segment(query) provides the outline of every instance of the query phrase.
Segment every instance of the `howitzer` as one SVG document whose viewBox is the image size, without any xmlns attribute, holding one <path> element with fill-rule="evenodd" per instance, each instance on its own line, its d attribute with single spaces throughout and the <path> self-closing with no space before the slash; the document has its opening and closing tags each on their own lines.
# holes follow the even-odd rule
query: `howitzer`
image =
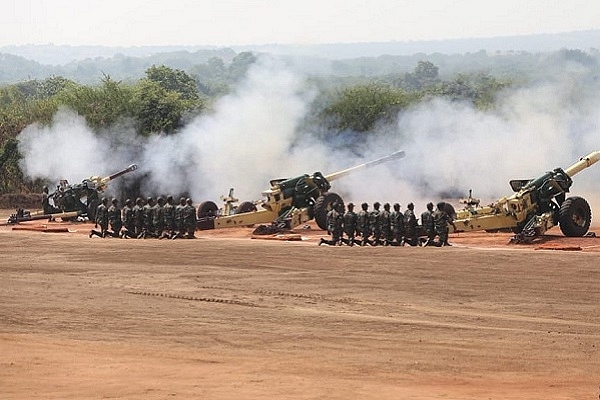
<svg viewBox="0 0 600 400">
<path fill-rule="evenodd" d="M 342 198 L 337 194 L 329 191 L 331 187 L 331 182 L 354 172 L 404 157 L 404 151 L 397 151 L 384 157 L 327 175 L 317 172 L 310 175 L 306 174 L 288 179 L 274 179 L 270 181 L 270 188 L 262 192 L 264 200 L 257 202 L 244 202 L 239 205 L 234 215 L 219 215 L 218 207 L 214 202 L 208 201 L 201 203 L 198 208 L 198 229 L 203 230 L 242 226 L 249 226 L 257 224 L 272 224 L 268 231 L 273 231 L 279 229 L 290 229 L 314 219 L 320 228 L 326 230 L 326 216 L 333 202 L 343 204 Z M 255 203 L 259 205 L 260 209 L 257 208 Z"/>
<path fill-rule="evenodd" d="M 591 223 L 591 210 L 589 204 L 584 198 L 576 196 L 566 197 L 573 182 L 572 177 L 600 160 L 600 151 L 595 151 L 582 158 L 577 162 L 565 169 L 559 168 L 547 172 L 535 179 L 510 181 L 511 187 L 515 193 L 509 197 L 504 197 L 486 207 L 475 207 L 471 205 L 457 211 L 454 217 L 454 227 L 450 225 L 450 232 L 482 230 L 490 231 L 507 229 L 511 229 L 515 234 L 512 242 L 527 243 L 538 237 L 554 226 L 558 225 L 565 236 L 572 237 L 581 237 L 587 233 Z"/>
<path fill-rule="evenodd" d="M 81 215 L 87 216 L 90 220 L 94 219 L 96 208 L 100 202 L 99 194 L 103 192 L 107 189 L 109 182 L 123 175 L 137 170 L 137 165 L 133 164 L 126 168 L 111 175 L 105 177 L 99 176 L 92 176 L 84 180 L 80 183 L 71 185 L 65 180 L 61 180 L 55 192 L 49 195 L 56 212 L 77 212 Z"/>
</svg>

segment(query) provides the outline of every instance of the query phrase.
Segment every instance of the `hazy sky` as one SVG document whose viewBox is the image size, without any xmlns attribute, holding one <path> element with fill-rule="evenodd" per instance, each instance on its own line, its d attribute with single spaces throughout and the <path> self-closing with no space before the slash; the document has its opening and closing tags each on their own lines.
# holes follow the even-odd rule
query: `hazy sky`
<svg viewBox="0 0 600 400">
<path fill-rule="evenodd" d="M 600 2 L 596 0 L 424 0 L 293 0 L 8 0 L 4 0 L 0 14 L 0 46 L 26 44 L 112 45 L 224 45 L 290 43 L 307 44 L 319 43 L 428 40 L 564 32 L 579 30 L 600 29 Z"/>
</svg>

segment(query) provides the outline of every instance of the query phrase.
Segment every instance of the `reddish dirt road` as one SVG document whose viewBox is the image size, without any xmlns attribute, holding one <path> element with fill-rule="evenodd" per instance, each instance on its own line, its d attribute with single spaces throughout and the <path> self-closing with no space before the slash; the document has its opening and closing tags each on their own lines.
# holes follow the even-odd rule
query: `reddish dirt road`
<svg viewBox="0 0 600 400">
<path fill-rule="evenodd" d="M 566 239 L 553 231 L 539 244 L 527 246 L 507 245 L 509 234 L 453 234 L 451 248 L 341 247 L 316 246 L 321 230 L 298 231 L 306 240 L 290 242 L 250 239 L 250 229 L 198 233 L 198 239 L 170 241 L 87 238 L 88 224 L 80 224 L 77 233 L 40 233 L 0 228 L 0 399 L 87 399 L 110 398 L 133 399 L 503 399 L 597 399 L 600 380 L 600 238 Z M 578 251 L 534 250 L 542 245 L 551 248 L 582 248 Z"/>
</svg>

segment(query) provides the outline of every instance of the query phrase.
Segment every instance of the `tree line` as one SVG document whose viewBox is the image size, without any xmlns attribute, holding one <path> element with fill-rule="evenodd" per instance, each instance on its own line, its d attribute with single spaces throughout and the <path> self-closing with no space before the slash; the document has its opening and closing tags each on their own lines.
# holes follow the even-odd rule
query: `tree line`
<svg viewBox="0 0 600 400">
<path fill-rule="evenodd" d="M 216 57 L 209 58 L 206 63 L 195 65 L 186 70 L 163 65 L 153 65 L 146 69 L 143 77 L 133 81 L 117 81 L 104 73 L 97 84 L 83 84 L 61 76 L 51 76 L 44 79 L 34 79 L 0 86 L 0 194 L 39 192 L 44 182 L 31 180 L 24 176 L 19 166 L 18 135 L 27 126 L 33 124 L 50 124 L 58 109 L 65 107 L 84 117 L 91 128 L 97 131 L 109 128 L 124 119 L 132 121 L 138 135 L 174 134 L 192 119 L 209 111 L 212 103 L 230 91 L 258 58 L 254 53 L 245 52 L 238 54 L 229 61 Z M 496 95 L 505 88 L 521 84 L 528 79 L 526 74 L 511 76 L 504 74 L 499 77 L 486 72 L 459 73 L 443 78 L 439 67 L 429 60 L 419 60 L 412 71 L 373 76 L 356 75 L 343 77 L 312 76 L 309 83 L 318 89 L 318 94 L 313 101 L 310 116 L 305 123 L 323 128 L 306 130 L 322 132 L 326 139 L 350 131 L 357 140 L 362 140 L 380 126 L 393 123 L 395 116 L 404 109 L 433 97 L 442 97 L 450 100 L 467 102 L 480 109 L 494 108 Z M 565 51 L 557 56 L 583 64 L 597 64 L 596 58 L 579 51 Z"/>
</svg>

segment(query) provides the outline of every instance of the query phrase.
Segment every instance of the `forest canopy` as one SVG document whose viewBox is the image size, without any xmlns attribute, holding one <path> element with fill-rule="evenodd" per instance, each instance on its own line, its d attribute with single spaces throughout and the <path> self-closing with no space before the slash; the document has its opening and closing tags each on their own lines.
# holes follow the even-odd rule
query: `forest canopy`
<svg viewBox="0 0 600 400">
<path fill-rule="evenodd" d="M 143 62 L 132 57 L 113 59 L 124 70 L 115 74 L 102 73 L 92 82 L 86 71 L 98 72 L 92 60 L 86 60 L 74 68 L 64 68 L 65 75 L 56 74 L 42 75 L 50 70 L 38 65 L 42 76 L 0 85 L 0 194 L 38 192 L 46 182 L 25 176 L 19 164 L 18 136 L 25 128 L 33 124 L 49 125 L 59 110 L 68 109 L 85 119 L 87 125 L 93 130 L 99 132 L 127 121 L 138 136 L 174 135 L 196 117 L 209 114 L 220 99 L 234 90 L 261 56 L 250 52 L 213 54 L 201 62 L 189 63 L 190 55 L 175 54 L 163 63 L 146 66 L 141 76 L 135 76 Z M 460 55 L 422 54 L 409 57 L 378 57 L 334 61 L 326 68 L 306 68 L 305 63 L 283 57 L 279 60 L 305 78 L 306 91 L 313 91 L 309 115 L 300 131 L 321 135 L 324 140 L 333 140 L 341 134 L 358 141 L 364 140 L 394 122 L 400 112 L 434 98 L 442 98 L 452 102 L 462 102 L 482 110 L 495 108 L 497 98 L 504 90 L 525 85 L 536 79 L 550 79 L 563 68 L 573 65 L 589 69 L 591 76 L 597 76 L 599 53 L 564 49 L 553 53 L 488 54 L 483 52 Z M 0 54 L 0 78 L 6 81 L 20 68 L 35 69 L 36 64 L 18 57 Z M 98 64 L 107 64 L 103 58 Z"/>
</svg>

